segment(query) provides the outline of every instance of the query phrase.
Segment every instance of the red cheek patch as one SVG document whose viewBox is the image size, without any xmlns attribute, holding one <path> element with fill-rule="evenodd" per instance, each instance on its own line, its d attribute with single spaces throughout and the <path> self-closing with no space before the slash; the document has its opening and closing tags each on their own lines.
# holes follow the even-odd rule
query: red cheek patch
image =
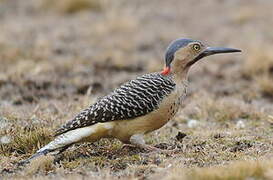
<svg viewBox="0 0 273 180">
<path fill-rule="evenodd" d="M 168 75 L 170 73 L 171 69 L 170 67 L 165 67 L 163 71 L 160 73 L 163 75 Z"/>
</svg>

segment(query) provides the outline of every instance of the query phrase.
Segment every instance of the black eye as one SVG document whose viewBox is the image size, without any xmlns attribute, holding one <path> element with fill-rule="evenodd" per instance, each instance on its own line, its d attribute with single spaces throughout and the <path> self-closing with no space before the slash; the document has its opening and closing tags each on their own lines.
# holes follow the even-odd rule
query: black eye
<svg viewBox="0 0 273 180">
<path fill-rule="evenodd" d="M 193 48 L 195 51 L 199 51 L 201 48 L 202 47 L 198 44 L 194 44 L 193 47 Z"/>
</svg>

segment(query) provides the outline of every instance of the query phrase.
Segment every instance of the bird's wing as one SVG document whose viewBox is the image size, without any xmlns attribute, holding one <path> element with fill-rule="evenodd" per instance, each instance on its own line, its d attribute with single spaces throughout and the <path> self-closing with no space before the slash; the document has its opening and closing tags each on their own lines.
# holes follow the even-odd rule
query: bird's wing
<svg viewBox="0 0 273 180">
<path fill-rule="evenodd" d="M 169 94 L 174 90 L 175 86 L 174 82 L 168 77 L 164 76 L 159 73 L 152 73 L 141 76 L 122 85 L 117 89 L 108 95 L 100 99 L 94 104 L 80 113 L 73 119 L 62 126 L 56 131 L 56 136 L 62 134 L 71 130 L 92 125 L 100 122 L 100 123 L 118 120 L 130 119 L 145 115 L 149 113 L 158 108 L 159 104 L 163 98 Z"/>
</svg>

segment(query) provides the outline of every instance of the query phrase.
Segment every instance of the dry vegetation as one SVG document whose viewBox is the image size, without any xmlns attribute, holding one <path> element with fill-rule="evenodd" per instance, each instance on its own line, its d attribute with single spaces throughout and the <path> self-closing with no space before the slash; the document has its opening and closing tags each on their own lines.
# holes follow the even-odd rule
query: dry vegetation
<svg viewBox="0 0 273 180">
<path fill-rule="evenodd" d="M 273 24 L 273 3 L 268 1 L 251 0 L 247 1 L 227 0 L 214 0 L 204 3 L 197 0 L 188 1 L 170 0 L 151 1 L 69 0 L 61 0 L 57 2 L 50 0 L 1 0 L 0 5 L 0 167 L 0 179 L 56 179 L 160 179 L 273 179 L 273 136 L 273 54 L 271 48 L 273 34 L 270 28 Z M 178 37 L 189 37 L 202 40 L 211 45 L 228 46 L 243 49 L 243 54 L 211 57 L 195 65 L 190 74 L 190 92 L 185 102 L 185 108 L 180 111 L 177 117 L 163 128 L 145 137 L 147 142 L 163 149 L 177 149 L 176 153 L 172 155 L 150 153 L 142 149 L 123 147 L 120 141 L 113 139 L 103 139 L 98 142 L 75 145 L 60 155 L 43 157 L 34 161 L 25 168 L 18 168 L 16 163 L 28 157 L 50 140 L 54 129 L 71 118 L 83 108 L 91 104 L 99 97 L 108 93 L 123 82 L 140 74 L 159 70 L 163 65 L 164 50 L 170 41 Z"/>
</svg>

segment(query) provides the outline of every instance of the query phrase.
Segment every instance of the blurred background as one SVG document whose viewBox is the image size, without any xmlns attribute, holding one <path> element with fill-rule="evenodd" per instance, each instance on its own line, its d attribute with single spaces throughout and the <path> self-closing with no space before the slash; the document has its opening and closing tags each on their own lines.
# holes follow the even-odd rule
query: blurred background
<svg viewBox="0 0 273 180">
<path fill-rule="evenodd" d="M 6 145 L 1 147 L 8 155 L 15 152 L 8 144 L 13 142 L 14 138 L 11 134 L 19 131 L 23 133 L 31 131 L 31 127 L 48 126 L 46 132 L 70 119 L 80 110 L 93 102 L 99 97 L 110 92 L 124 82 L 137 76 L 150 72 L 159 71 L 163 68 L 165 49 L 172 40 L 183 37 L 201 40 L 211 46 L 221 46 L 242 49 L 242 54 L 220 55 L 206 58 L 194 65 L 189 75 L 190 86 L 189 95 L 186 101 L 187 106 L 179 114 L 172 125 L 168 126 L 170 132 L 181 130 L 198 136 L 198 127 L 209 131 L 213 128 L 244 128 L 243 136 L 262 136 L 265 144 L 264 154 L 272 147 L 273 79 L 273 52 L 272 48 L 273 40 L 273 1 L 263 0 L 212 0 L 208 1 L 196 0 L 187 1 L 175 0 L 142 0 L 134 1 L 114 0 L 0 0 L 0 135 L 2 139 L 1 143 Z M 28 142 L 22 143 L 17 143 L 15 147 L 21 149 L 21 153 L 33 152 L 36 147 L 35 143 Z M 254 128 L 263 129 L 257 133 Z M 29 150 L 29 143 L 34 149 Z M 211 159 L 212 164 L 218 164 Z M 187 129 L 193 127 L 197 128 L 192 130 Z M 41 142 L 40 138 L 34 142 Z M 43 131 L 41 138 L 44 134 L 49 135 Z"/>
<path fill-rule="evenodd" d="M 92 94 L 107 93 L 119 84 L 134 77 L 139 74 L 161 70 L 163 66 L 165 49 L 171 41 L 180 37 L 187 37 L 201 40 L 212 46 L 223 46 L 239 48 L 243 50 L 243 54 L 211 57 L 199 63 L 192 70 L 190 78 L 191 86 L 196 93 L 208 93 L 214 96 L 238 96 L 249 101 L 262 101 L 266 104 L 272 103 L 273 89 L 273 54 L 271 49 L 273 34 L 270 27 L 273 23 L 272 14 L 273 5 L 270 1 L 262 0 L 239 1 L 235 0 L 214 0 L 205 3 L 199 0 L 187 1 L 172 0 L 167 2 L 163 1 L 136 1 L 84 0 L 62 0 L 56 2 L 52 0 L 30 0 L 26 1 L 14 0 L 1 0 L 0 13 L 0 57 L 1 63 L 0 70 L 0 93 L 1 101 L 14 104 L 37 103 L 42 99 L 61 99 L 69 97 L 85 95 L 90 87 Z"/>
</svg>

